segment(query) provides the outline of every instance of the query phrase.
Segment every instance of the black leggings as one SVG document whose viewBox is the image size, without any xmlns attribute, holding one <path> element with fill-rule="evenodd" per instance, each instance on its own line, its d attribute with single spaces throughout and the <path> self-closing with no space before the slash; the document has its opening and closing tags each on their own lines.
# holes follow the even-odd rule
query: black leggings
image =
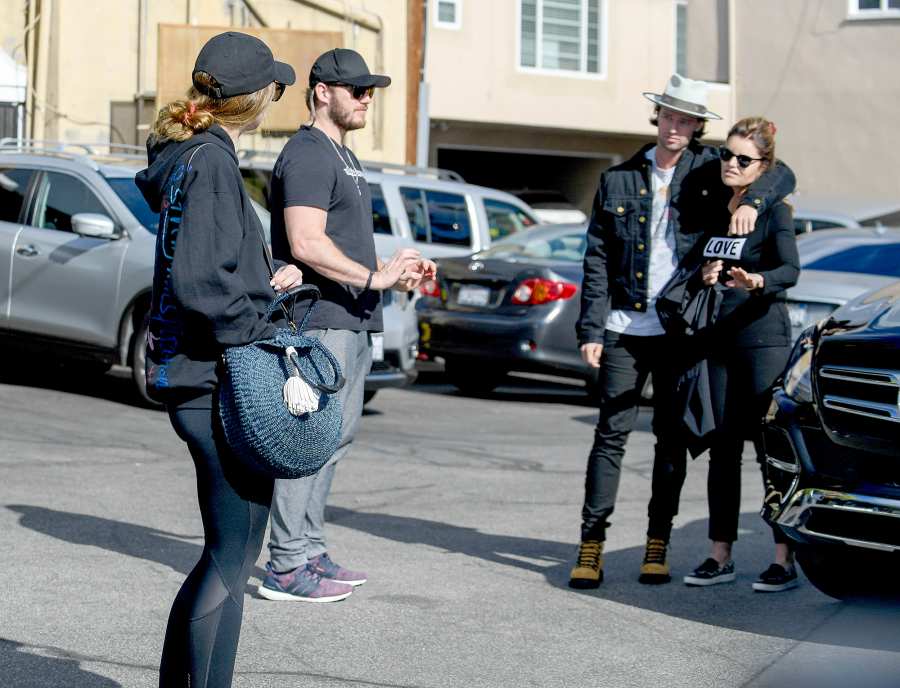
<svg viewBox="0 0 900 688">
<path fill-rule="evenodd" d="M 219 425 L 217 412 L 210 408 L 169 408 L 170 419 L 178 436 L 187 443 L 196 468 L 198 496 L 206 543 L 199 561 L 187 577 L 176 597 L 169 618 L 160 667 L 159 688 L 227 688 L 231 683 L 241 624 L 243 599 L 246 584 L 261 550 L 273 491 L 273 480 L 250 471 L 237 460 L 226 444 Z"/>
<path fill-rule="evenodd" d="M 761 422 L 766 410 L 769 389 L 786 365 L 789 355 L 788 347 L 775 346 L 747 348 L 722 346 L 713 352 L 708 359 L 712 400 L 720 424 L 710 448 L 710 461 L 707 487 L 710 516 L 708 534 L 711 541 L 734 542 L 737 538 L 741 493 L 741 459 L 745 439 L 753 439 L 758 455 L 761 449 Z M 787 538 L 776 525 L 772 532 L 776 543 L 787 543 Z"/>
</svg>

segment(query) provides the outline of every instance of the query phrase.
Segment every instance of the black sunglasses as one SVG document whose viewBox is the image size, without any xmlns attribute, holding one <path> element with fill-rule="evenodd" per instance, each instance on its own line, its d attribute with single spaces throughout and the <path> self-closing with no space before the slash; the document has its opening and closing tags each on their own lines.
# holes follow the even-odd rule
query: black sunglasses
<svg viewBox="0 0 900 688">
<path fill-rule="evenodd" d="M 286 85 L 278 82 L 274 82 L 275 84 L 275 91 L 273 97 L 273 101 L 277 101 L 281 98 L 284 93 L 286 89 Z"/>
<path fill-rule="evenodd" d="M 343 87 L 349 89 L 354 99 L 361 100 L 367 95 L 371 98 L 374 98 L 375 86 L 359 86 L 343 83 L 334 83 L 329 85 Z"/>
<path fill-rule="evenodd" d="M 754 162 L 765 160 L 761 158 L 752 158 L 746 155 L 736 154 L 723 145 L 718 148 L 719 157 L 724 162 L 729 162 L 732 158 L 736 157 L 739 165 L 742 169 L 746 169 Z"/>
</svg>

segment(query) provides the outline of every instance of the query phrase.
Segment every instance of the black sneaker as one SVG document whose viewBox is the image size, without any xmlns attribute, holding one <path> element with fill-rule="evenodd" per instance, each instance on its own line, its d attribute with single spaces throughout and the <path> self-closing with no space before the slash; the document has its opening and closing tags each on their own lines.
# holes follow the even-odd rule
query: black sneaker
<svg viewBox="0 0 900 688">
<path fill-rule="evenodd" d="M 760 574 L 759 578 L 752 584 L 753 590 L 761 592 L 778 592 L 797 587 L 798 583 L 798 579 L 795 566 L 790 566 L 786 568 L 774 562 L 767 570 Z"/>
<path fill-rule="evenodd" d="M 684 576 L 683 580 L 686 585 L 693 586 L 707 586 L 730 582 L 734 582 L 736 578 L 734 562 L 730 561 L 725 564 L 720 566 L 718 562 L 712 558 L 708 558 L 689 575 Z"/>
</svg>

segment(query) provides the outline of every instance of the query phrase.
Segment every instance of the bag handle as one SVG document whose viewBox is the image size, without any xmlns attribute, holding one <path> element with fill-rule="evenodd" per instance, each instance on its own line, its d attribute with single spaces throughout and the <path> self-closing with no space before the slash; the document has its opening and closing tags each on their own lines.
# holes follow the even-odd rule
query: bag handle
<svg viewBox="0 0 900 688">
<path fill-rule="evenodd" d="M 297 298 L 306 297 L 310 299 L 310 303 L 299 326 L 296 326 L 288 315 L 288 322 L 295 331 L 303 331 L 309 318 L 315 304 L 321 297 L 321 292 L 318 286 L 311 284 L 303 284 L 298 287 L 278 294 L 265 310 L 265 317 L 269 319 L 276 309 L 281 308 L 286 315 L 291 311 L 284 305 L 288 300 L 292 300 L 292 308 Z"/>
<path fill-rule="evenodd" d="M 328 348 L 317 341 L 319 350 L 325 356 L 332 368 L 334 375 L 335 382 L 331 384 L 314 382 L 306 377 L 301 367 L 298 354 L 294 351 L 287 354 L 300 376 L 306 383 L 324 393 L 329 394 L 334 394 L 341 390 L 345 384 L 346 380 L 344 376 L 339 372 L 339 366 L 337 360 Z"/>
</svg>

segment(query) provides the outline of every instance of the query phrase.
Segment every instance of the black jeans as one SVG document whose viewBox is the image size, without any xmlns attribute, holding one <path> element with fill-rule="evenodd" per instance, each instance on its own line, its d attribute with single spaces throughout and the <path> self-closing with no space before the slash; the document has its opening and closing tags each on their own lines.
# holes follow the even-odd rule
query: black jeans
<svg viewBox="0 0 900 688">
<path fill-rule="evenodd" d="M 653 431 L 656 438 L 652 479 L 652 493 L 648 508 L 649 523 L 647 536 L 668 541 L 674 517 L 678 511 L 680 493 L 685 477 L 687 452 L 681 436 L 677 414 L 672 411 L 676 381 L 683 365 L 683 342 L 667 335 L 653 336 L 635 336 L 606 331 L 599 383 L 599 415 L 592 448 L 588 458 L 581 532 L 581 540 L 605 540 L 610 517 L 613 512 L 618 489 L 626 441 L 636 421 L 641 391 L 648 375 L 652 374 L 654 397 Z"/>
<path fill-rule="evenodd" d="M 733 347 L 724 344 L 713 348 L 708 360 L 712 400 L 719 426 L 715 432 L 710 448 L 710 460 L 707 485 L 709 509 L 709 540 L 731 543 L 737 540 L 741 493 L 741 471 L 742 453 L 745 440 L 753 440 L 758 461 L 762 461 L 761 423 L 768 401 L 768 391 L 787 363 L 790 351 L 788 347 L 778 346 L 756 347 Z M 776 525 L 772 530 L 776 543 L 787 543 L 788 539 Z"/>
<path fill-rule="evenodd" d="M 176 597 L 169 618 L 160 667 L 159 688 L 221 688 L 231 686 L 234 663 L 240 631 L 245 587 L 262 547 L 273 489 L 273 479 L 251 471 L 236 458 L 225 443 L 216 409 L 196 408 L 169 408 L 170 419 L 178 436 L 187 443 L 195 465 L 199 503 L 205 538 L 204 548 L 199 561 L 187 577 Z"/>
</svg>

